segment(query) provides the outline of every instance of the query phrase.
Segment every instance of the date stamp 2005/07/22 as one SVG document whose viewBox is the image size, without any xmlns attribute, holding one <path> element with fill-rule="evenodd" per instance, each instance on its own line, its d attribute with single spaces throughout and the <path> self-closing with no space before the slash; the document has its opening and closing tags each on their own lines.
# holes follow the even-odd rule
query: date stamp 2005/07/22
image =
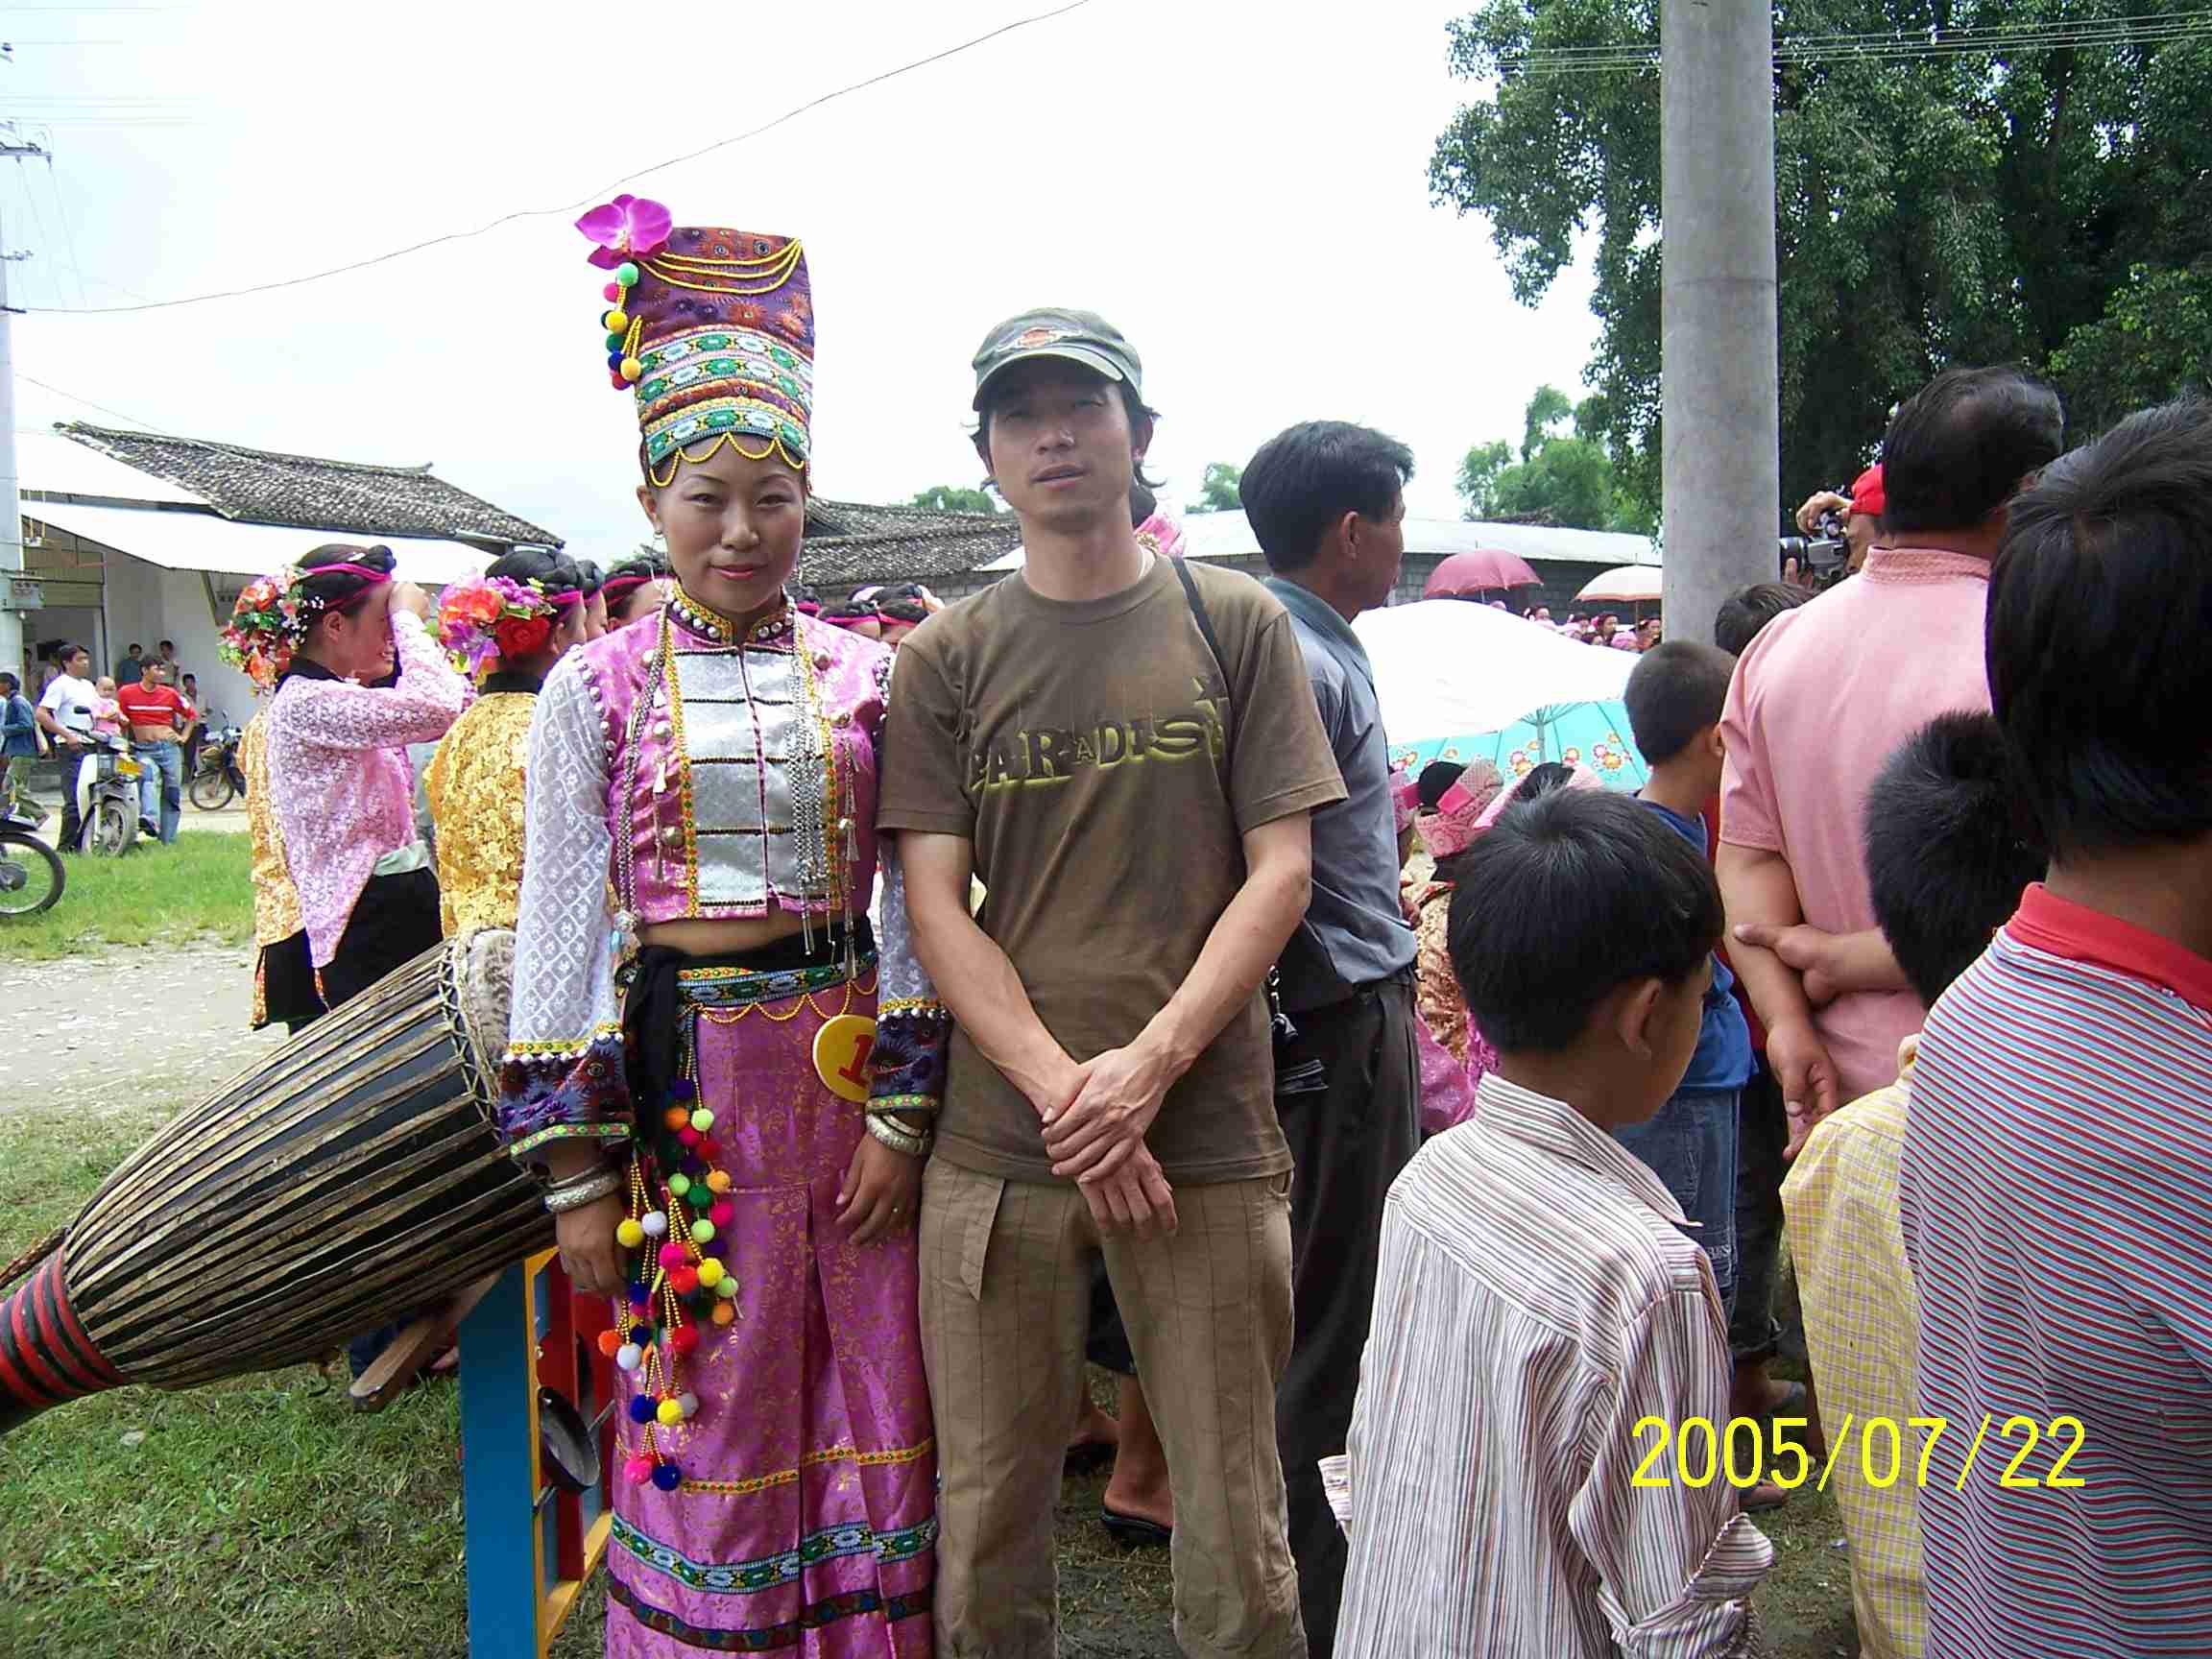
<svg viewBox="0 0 2212 1659">
<path fill-rule="evenodd" d="M 1709 1419 L 1694 1416 L 1677 1425 L 1655 1415 L 1637 1420 L 1630 1432 L 1640 1445 L 1648 1441 L 1631 1481 L 1638 1487 L 1708 1486 L 1719 1480 L 1744 1491 L 1766 1479 L 1791 1490 L 1810 1481 L 1824 1492 L 1840 1459 L 1856 1455 L 1856 1473 L 1865 1485 L 1885 1489 L 1904 1480 L 1917 1488 L 1929 1485 L 1936 1448 L 1955 1425 L 1941 1416 L 1859 1418 L 1847 1412 L 1815 1475 L 1813 1457 L 1799 1437 L 1809 1425 L 1803 1417 Z M 1991 1463 L 1985 1474 L 2008 1489 L 2080 1488 L 2084 1480 L 2065 1472 L 2086 1437 L 2080 1418 L 2062 1414 L 2044 1422 L 2028 1416 L 1984 1413 L 1953 1483 L 1961 1492 L 1989 1441 Z M 2046 1444 L 2052 1456 L 2042 1473 L 2032 1472 L 2031 1461 Z"/>
</svg>

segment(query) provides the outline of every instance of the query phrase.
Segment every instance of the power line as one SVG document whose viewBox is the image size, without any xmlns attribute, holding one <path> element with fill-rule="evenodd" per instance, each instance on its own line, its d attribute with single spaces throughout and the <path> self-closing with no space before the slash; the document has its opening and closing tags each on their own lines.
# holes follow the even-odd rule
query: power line
<svg viewBox="0 0 2212 1659">
<path fill-rule="evenodd" d="M 943 50 L 846 85 L 796 107 L 757 127 L 631 173 L 567 204 L 509 212 L 473 229 L 443 234 L 393 251 L 304 276 L 184 298 L 122 306 L 80 307 L 66 313 L 94 315 L 143 312 L 240 298 L 303 285 L 364 270 L 445 245 L 480 237 L 512 222 L 574 213 L 606 199 L 623 185 L 758 136 L 830 103 L 955 57 L 1008 34 L 1060 17 L 1093 4 L 1091 0 L 1070 0 L 1055 9 L 1022 17 Z"/>
<path fill-rule="evenodd" d="M 176 436 L 166 429 L 147 421 L 26 375 L 18 374 L 18 378 L 23 382 L 128 422 L 132 425 L 168 436 Z"/>
<path fill-rule="evenodd" d="M 76 283 L 79 306 L 84 305 L 86 299 L 83 271 L 74 243 L 73 228 L 69 216 L 64 195 L 60 188 L 54 161 L 51 134 L 46 149 L 47 176 L 63 233 L 63 243 L 71 273 Z"/>
<path fill-rule="evenodd" d="M 41 249 L 50 249 L 51 245 L 27 175 L 19 161 L 12 171 L 20 185 L 37 243 Z M 50 276 L 49 281 L 58 298 L 65 297 L 57 276 Z M 25 286 L 27 291 L 30 285 L 26 279 Z"/>
<path fill-rule="evenodd" d="M 1777 65 L 1831 61 L 1895 62 L 1975 55 L 2156 45 L 2212 36 L 2212 11 L 2138 19 L 2109 19 L 2034 28 L 1997 25 L 1981 31 L 1960 31 L 1924 38 L 1889 35 L 1870 36 L 1802 36 L 1776 42 L 1773 55 Z M 1663 52 L 1657 43 L 1618 43 L 1499 54 L 1500 68 L 1531 76 L 1615 72 L 1658 67 Z"/>
</svg>

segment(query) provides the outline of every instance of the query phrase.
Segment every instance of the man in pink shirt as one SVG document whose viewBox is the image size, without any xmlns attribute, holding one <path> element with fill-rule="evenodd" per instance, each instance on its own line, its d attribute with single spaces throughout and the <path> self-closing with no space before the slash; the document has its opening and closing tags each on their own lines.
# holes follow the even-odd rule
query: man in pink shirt
<svg viewBox="0 0 2212 1659">
<path fill-rule="evenodd" d="M 1919 1028 L 1926 1013 L 1882 942 L 1869 898 L 1860 830 L 1867 788 L 1888 754 L 1937 712 L 1989 709 L 1983 632 L 1989 562 L 2004 531 L 2008 501 L 2061 450 L 2062 416 L 2056 394 L 2018 370 L 1949 370 L 1901 407 L 1886 438 L 1882 461 L 1887 545 L 1871 549 L 1859 575 L 1772 621 L 1740 659 L 1720 725 L 1726 752 L 1717 868 L 1732 930 L 1732 958 L 1768 1033 L 1768 1058 L 1790 1112 L 1791 1153 L 1820 1116 L 1893 1081 L 1900 1041 Z"/>
</svg>

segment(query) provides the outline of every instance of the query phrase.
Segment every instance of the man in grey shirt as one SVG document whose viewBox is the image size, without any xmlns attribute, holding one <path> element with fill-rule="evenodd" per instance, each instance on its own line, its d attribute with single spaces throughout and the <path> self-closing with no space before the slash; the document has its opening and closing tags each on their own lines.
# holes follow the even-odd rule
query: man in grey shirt
<svg viewBox="0 0 2212 1659">
<path fill-rule="evenodd" d="M 1278 1393 L 1278 1431 L 1309 1649 L 1314 1659 L 1331 1654 L 1347 1548 L 1322 1491 L 1318 1460 L 1344 1451 L 1374 1296 L 1383 1198 L 1418 1144 L 1418 1075 L 1413 982 L 1416 939 L 1402 911 L 1398 845 L 1385 741 L 1368 657 L 1349 622 L 1362 611 L 1387 602 L 1403 558 L 1404 484 L 1413 471 L 1410 450 L 1380 432 L 1325 421 L 1291 427 L 1262 446 L 1242 474 L 1241 502 L 1273 574 L 1265 584 L 1287 608 L 1348 798 L 1312 815 L 1311 903 L 1278 965 L 1283 1008 L 1297 1035 L 1277 1045 L 1276 1108 L 1296 1161 L 1291 1210 L 1295 1347 Z"/>
</svg>

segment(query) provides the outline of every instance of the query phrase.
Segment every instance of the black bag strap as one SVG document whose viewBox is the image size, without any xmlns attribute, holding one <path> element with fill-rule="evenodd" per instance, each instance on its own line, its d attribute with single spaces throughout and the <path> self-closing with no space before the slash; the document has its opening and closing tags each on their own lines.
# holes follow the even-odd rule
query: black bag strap
<svg viewBox="0 0 2212 1659">
<path fill-rule="evenodd" d="M 1166 555 L 1161 555 L 1168 558 L 1183 588 L 1194 620 L 1222 676 L 1226 708 L 1223 728 L 1225 761 L 1232 760 L 1235 724 L 1234 682 L 1222 648 L 1196 583 L 1183 559 Z"/>
<path fill-rule="evenodd" d="M 1197 585 L 1183 558 L 1169 558 L 1185 592 L 1192 616 L 1222 675 L 1226 709 L 1223 726 L 1224 762 L 1233 767 L 1235 712 L 1234 683 L 1227 661 Z M 1273 1046 L 1279 1052 L 1284 1046 L 1296 1040 L 1296 1027 L 1282 1009 L 1278 968 L 1270 968 L 1263 987 L 1267 1004 Z"/>
</svg>

